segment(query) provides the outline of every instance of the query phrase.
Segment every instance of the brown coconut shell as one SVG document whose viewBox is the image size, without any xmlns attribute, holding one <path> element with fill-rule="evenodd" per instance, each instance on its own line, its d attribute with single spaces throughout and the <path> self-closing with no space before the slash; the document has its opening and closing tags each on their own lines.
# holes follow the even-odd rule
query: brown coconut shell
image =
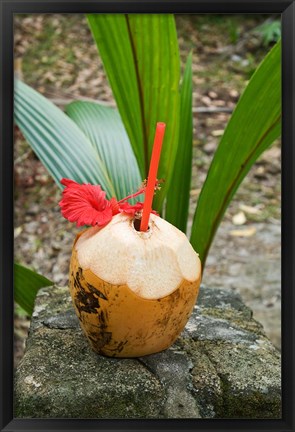
<svg viewBox="0 0 295 432">
<path fill-rule="evenodd" d="M 73 248 L 70 266 L 69 284 L 74 306 L 82 328 L 93 350 L 100 354 L 113 357 L 138 357 L 158 352 L 167 348 L 172 344 L 183 329 L 193 309 L 198 295 L 201 277 L 200 270 L 196 279 L 192 281 L 182 279 L 176 288 L 169 294 L 159 298 L 145 298 L 135 292 L 126 283 L 114 284 L 102 279 L 89 268 L 83 268 L 78 257 L 77 242 L 81 235 L 88 235 L 87 230 L 79 234 L 76 238 Z M 114 260 L 113 265 L 117 265 Z"/>
</svg>

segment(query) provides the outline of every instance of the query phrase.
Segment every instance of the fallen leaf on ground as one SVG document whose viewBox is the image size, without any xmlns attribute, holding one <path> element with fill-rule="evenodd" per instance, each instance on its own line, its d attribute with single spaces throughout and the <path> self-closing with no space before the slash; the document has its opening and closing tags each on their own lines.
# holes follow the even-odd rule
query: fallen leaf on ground
<svg viewBox="0 0 295 432">
<path fill-rule="evenodd" d="M 242 212 L 240 212 L 236 214 L 232 217 L 232 221 L 234 225 L 243 225 L 247 220 L 244 212 L 240 211 Z"/>
<path fill-rule="evenodd" d="M 209 91 L 209 93 L 208 94 L 211 99 L 216 99 L 218 97 L 217 93 L 213 91 Z"/>
<path fill-rule="evenodd" d="M 193 189 L 190 191 L 190 195 L 193 196 L 198 196 L 200 193 L 201 189 L 200 188 L 198 189 Z"/>
<path fill-rule="evenodd" d="M 222 129 L 218 129 L 220 130 L 213 130 L 211 133 L 212 136 L 217 137 L 222 136 L 224 132 L 224 130 Z"/>
<path fill-rule="evenodd" d="M 244 204 L 240 204 L 239 206 L 240 210 L 246 213 L 251 214 L 259 214 L 261 213 L 261 209 L 260 209 L 256 207 L 245 205 Z"/>
<path fill-rule="evenodd" d="M 253 236 L 256 232 L 256 228 L 254 227 L 248 227 L 250 228 L 239 230 L 232 230 L 230 231 L 230 235 L 236 237 L 249 237 Z"/>
<path fill-rule="evenodd" d="M 14 238 L 17 238 L 21 233 L 23 229 L 20 225 L 18 228 L 17 226 L 14 230 Z"/>
</svg>

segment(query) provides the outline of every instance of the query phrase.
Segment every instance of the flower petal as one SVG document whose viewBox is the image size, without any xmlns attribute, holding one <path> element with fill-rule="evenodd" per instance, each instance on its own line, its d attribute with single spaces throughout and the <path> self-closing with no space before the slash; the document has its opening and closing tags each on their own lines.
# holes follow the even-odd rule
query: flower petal
<svg viewBox="0 0 295 432">
<path fill-rule="evenodd" d="M 104 226 L 112 219 L 112 208 L 109 201 L 105 199 L 106 194 L 99 185 L 83 184 L 81 185 L 70 179 L 62 179 L 61 183 L 66 186 L 62 193 L 63 197 L 59 204 L 61 208 L 62 215 L 71 222 L 76 222 L 77 226 L 90 225 L 95 226 L 93 225 Z"/>
<path fill-rule="evenodd" d="M 62 199 L 59 203 L 61 210 L 63 216 L 71 222 L 76 222 L 77 226 L 89 225 L 102 227 L 108 223 L 112 218 L 112 216 L 122 212 L 134 218 L 135 213 L 141 212 L 143 208 L 143 202 L 137 202 L 134 206 L 125 201 L 143 193 L 146 190 L 144 185 L 134 194 L 128 196 L 118 202 L 115 198 L 108 200 L 106 198 L 106 193 L 101 189 L 100 185 L 80 184 L 70 179 L 63 178 L 61 182 L 65 187 L 62 193 Z M 158 215 L 158 212 L 152 210 L 152 213 Z"/>
</svg>

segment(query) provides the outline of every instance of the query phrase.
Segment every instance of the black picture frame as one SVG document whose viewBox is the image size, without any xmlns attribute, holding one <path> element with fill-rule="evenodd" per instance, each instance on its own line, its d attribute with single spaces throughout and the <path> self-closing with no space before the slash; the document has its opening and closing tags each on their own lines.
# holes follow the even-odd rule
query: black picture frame
<svg viewBox="0 0 295 432">
<path fill-rule="evenodd" d="M 295 1 L 261 0 L 238 1 L 196 0 L 152 0 L 146 1 L 134 0 L 84 1 L 78 0 L 48 1 L 32 0 L 28 1 L 0 0 L 1 57 L 0 88 L 1 142 L 0 221 L 1 255 L 0 266 L 1 288 L 0 308 L 1 312 L 0 342 L 1 346 L 1 362 L 0 381 L 1 385 L 0 404 L 0 431 L 52 431 L 75 430 L 88 431 L 97 430 L 101 431 L 108 430 L 118 431 L 129 430 L 156 431 L 160 430 L 183 431 L 196 430 L 200 431 L 247 430 L 255 431 L 264 430 L 294 431 L 294 365 L 295 361 L 294 338 L 294 219 L 295 165 L 294 161 L 295 87 Z M 282 18 L 282 150 L 282 331 L 282 419 L 274 420 L 234 420 L 191 419 L 159 420 L 112 420 L 68 419 L 13 419 L 13 412 L 13 14 L 20 13 L 104 13 L 110 13 L 239 13 L 280 13 Z"/>
</svg>

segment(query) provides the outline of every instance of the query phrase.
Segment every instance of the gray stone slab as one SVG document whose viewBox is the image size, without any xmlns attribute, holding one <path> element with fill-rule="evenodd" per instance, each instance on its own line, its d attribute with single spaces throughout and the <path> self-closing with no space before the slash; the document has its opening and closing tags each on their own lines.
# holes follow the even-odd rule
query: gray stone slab
<svg viewBox="0 0 295 432">
<path fill-rule="evenodd" d="M 160 353 L 135 359 L 117 359 L 100 356 L 92 352 L 82 332 L 72 306 L 68 288 L 48 287 L 41 290 L 37 297 L 25 354 L 18 367 L 15 377 L 15 417 L 26 418 L 201 418 L 281 418 L 281 395 L 280 354 L 265 336 L 262 326 L 252 318 L 251 310 L 245 306 L 238 295 L 234 291 L 201 287 L 197 304 L 185 329 L 172 347 Z"/>
</svg>

